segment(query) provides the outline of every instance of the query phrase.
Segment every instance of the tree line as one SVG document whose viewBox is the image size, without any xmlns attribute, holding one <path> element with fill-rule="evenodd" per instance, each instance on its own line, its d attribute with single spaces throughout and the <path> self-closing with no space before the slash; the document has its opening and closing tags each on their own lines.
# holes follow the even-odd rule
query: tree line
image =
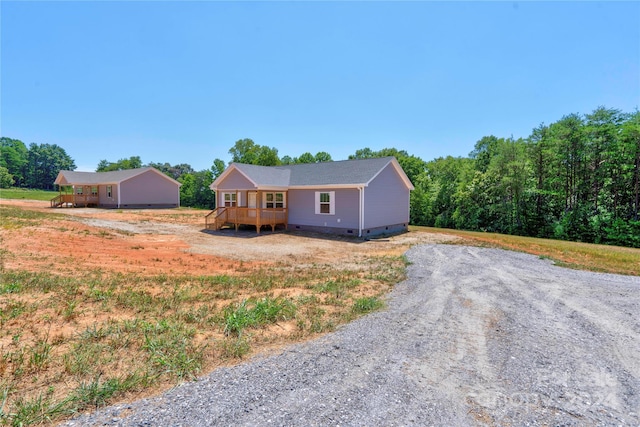
<svg viewBox="0 0 640 427">
<path fill-rule="evenodd" d="M 411 224 L 610 244 L 640 247 L 640 112 L 624 113 L 620 110 L 600 107 L 589 114 L 570 114 L 549 125 L 541 124 L 526 138 L 486 136 L 479 140 L 467 157 L 444 157 L 426 161 L 403 150 L 388 148 L 376 151 L 366 148 L 357 150 L 349 159 L 395 156 L 416 188 L 411 195 Z M 20 140 L 1 138 L 0 177 L 9 175 L 16 186 L 49 189 L 60 169 L 75 170 L 73 160 L 58 146 L 31 144 L 28 149 Z M 208 187 L 226 168 L 225 162 L 217 157 L 209 169 L 196 172 L 189 164 L 143 163 L 139 156 L 114 161 L 101 160 L 96 171 L 109 171 L 149 166 L 154 167 L 181 183 L 181 205 L 205 208 L 215 208 L 215 195 Z M 286 156 L 280 157 L 276 148 L 260 145 L 248 138 L 238 140 L 228 151 L 232 162 L 269 166 L 332 161 L 331 155 L 323 151 L 314 154 L 307 152 L 296 157 Z"/>
<path fill-rule="evenodd" d="M 63 148 L 55 144 L 40 144 L 32 143 L 27 147 L 22 141 L 5 137 L 0 137 L 0 188 L 7 188 L 11 186 L 49 190 L 53 188 L 54 182 L 60 170 L 74 170 L 76 166 L 73 159 L 69 156 Z"/>
<path fill-rule="evenodd" d="M 517 139 L 491 136 L 484 137 L 475 144 L 475 148 L 467 158 L 440 158 L 426 163 L 425 169 L 414 182 L 416 189 L 412 195 L 412 223 L 432 226 L 472 230 L 481 230 L 520 235 L 640 247 L 639 203 L 640 199 L 640 112 L 623 113 L 619 110 L 600 107 L 588 115 L 570 114 L 549 125 L 542 124 L 534 129 L 529 137 Z"/>
</svg>

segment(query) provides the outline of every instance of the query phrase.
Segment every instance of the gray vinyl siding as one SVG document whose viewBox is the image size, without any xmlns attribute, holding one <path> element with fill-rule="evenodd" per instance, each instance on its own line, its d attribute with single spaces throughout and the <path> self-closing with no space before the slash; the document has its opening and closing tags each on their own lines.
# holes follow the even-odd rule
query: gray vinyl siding
<svg viewBox="0 0 640 427">
<path fill-rule="evenodd" d="M 218 191 L 230 190 L 247 189 L 255 189 L 255 185 L 245 177 L 241 173 L 234 169 L 218 186 Z"/>
<path fill-rule="evenodd" d="M 166 207 L 179 206 L 179 186 L 159 175 L 153 171 L 148 171 L 120 183 L 120 189 L 121 194 L 120 203 L 120 207 L 168 206 Z M 114 196 L 117 201 L 117 195 L 114 191 Z"/>
<path fill-rule="evenodd" d="M 290 190 L 288 194 L 289 222 L 290 225 L 303 225 L 315 227 L 344 228 L 358 230 L 359 202 L 359 193 L 357 189 L 326 189 L 318 190 L 314 189 L 304 190 L 299 190 Z M 316 191 L 320 191 L 324 192 L 335 191 L 335 215 L 315 214 L 315 195 Z"/>
<path fill-rule="evenodd" d="M 99 196 L 99 205 L 102 207 L 117 207 L 118 195 L 118 184 L 105 184 L 104 185 L 100 185 L 98 190 Z M 107 197 L 107 185 L 112 187 L 111 197 Z"/>
<path fill-rule="evenodd" d="M 409 197 L 410 191 L 406 187 L 398 174 L 392 166 L 388 165 L 373 179 L 365 189 L 365 221 L 364 229 L 400 224 L 408 224 L 409 218 Z"/>
</svg>

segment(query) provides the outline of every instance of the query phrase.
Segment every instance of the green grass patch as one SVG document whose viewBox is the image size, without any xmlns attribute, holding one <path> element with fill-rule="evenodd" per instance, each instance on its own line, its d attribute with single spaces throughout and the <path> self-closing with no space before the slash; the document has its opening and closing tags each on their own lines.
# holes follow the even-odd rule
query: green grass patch
<svg viewBox="0 0 640 427">
<path fill-rule="evenodd" d="M 8 189 L 0 189 L 0 198 L 9 199 L 21 199 L 30 200 L 49 201 L 60 194 L 58 191 L 54 191 L 33 189 L 29 189 L 13 187 Z"/>
<path fill-rule="evenodd" d="M 356 299 L 352 307 L 352 312 L 359 314 L 364 314 L 372 312 L 380 309 L 384 306 L 384 302 L 376 297 L 364 297 L 362 298 Z"/>
<path fill-rule="evenodd" d="M 57 213 L 40 212 L 13 206 L 0 205 L 0 217 L 3 219 L 0 223 L 0 228 L 8 229 L 19 228 L 39 223 L 47 219 L 66 219 L 64 215 Z"/>
<path fill-rule="evenodd" d="M 267 297 L 257 300 L 256 299 L 244 300 L 238 304 L 232 304 L 226 307 L 223 313 L 224 325 L 224 333 L 228 336 L 232 335 L 236 336 L 240 336 L 245 328 L 256 327 L 274 323 L 281 320 L 287 320 L 295 317 L 296 308 L 295 304 L 290 300 L 282 298 L 274 298 Z"/>
</svg>

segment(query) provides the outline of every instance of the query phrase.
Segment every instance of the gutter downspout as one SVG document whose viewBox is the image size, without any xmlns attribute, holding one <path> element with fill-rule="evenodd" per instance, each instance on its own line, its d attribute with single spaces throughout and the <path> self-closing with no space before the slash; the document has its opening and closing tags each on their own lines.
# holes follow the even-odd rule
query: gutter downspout
<svg viewBox="0 0 640 427">
<path fill-rule="evenodd" d="M 364 187 L 358 187 L 359 193 L 359 230 L 358 237 L 362 237 L 362 234 L 364 226 Z"/>
<path fill-rule="evenodd" d="M 120 209 L 121 203 L 121 193 L 120 184 L 118 181 L 117 188 L 117 208 Z"/>
</svg>

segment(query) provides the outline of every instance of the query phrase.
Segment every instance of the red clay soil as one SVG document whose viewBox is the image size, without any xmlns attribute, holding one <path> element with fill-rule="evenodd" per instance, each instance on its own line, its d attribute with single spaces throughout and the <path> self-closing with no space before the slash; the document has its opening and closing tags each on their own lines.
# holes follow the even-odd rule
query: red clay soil
<svg viewBox="0 0 640 427">
<path fill-rule="evenodd" d="M 95 209 L 51 209 L 46 202 L 2 199 L 1 204 L 50 213 L 67 214 L 52 219 L 48 218 L 31 225 L 20 227 L 0 227 L 4 252 L 4 267 L 9 269 L 66 273 L 98 269 L 116 272 L 146 274 L 180 274 L 185 273 L 196 275 L 231 274 L 241 262 L 218 256 L 188 252 L 190 246 L 179 235 L 163 234 L 138 234 L 84 224 L 79 220 L 99 216 L 101 220 L 111 219 L 128 223 L 148 222 L 193 224 L 204 223 L 205 211 L 185 210 L 110 211 Z M 251 263 L 243 262 L 244 267 L 251 267 Z"/>
</svg>

